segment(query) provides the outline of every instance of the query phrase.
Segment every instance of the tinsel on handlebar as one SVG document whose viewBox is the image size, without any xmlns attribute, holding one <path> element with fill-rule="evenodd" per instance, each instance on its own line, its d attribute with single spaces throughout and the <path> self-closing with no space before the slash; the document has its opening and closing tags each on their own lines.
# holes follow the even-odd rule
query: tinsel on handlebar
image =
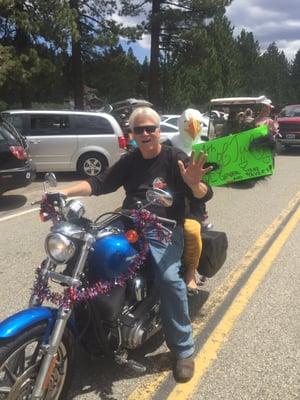
<svg viewBox="0 0 300 400">
<path fill-rule="evenodd" d="M 133 220 L 139 237 L 138 243 L 139 250 L 137 255 L 128 269 L 126 273 L 120 275 L 113 281 L 99 281 L 91 285 L 76 287 L 71 287 L 64 289 L 63 293 L 54 292 L 45 281 L 45 275 L 46 263 L 42 263 L 36 270 L 36 278 L 32 292 L 41 302 L 45 300 L 49 301 L 58 306 L 71 307 L 75 304 L 92 299 L 99 295 L 107 294 L 115 287 L 124 287 L 127 280 L 134 277 L 139 269 L 145 261 L 147 257 L 149 249 L 149 244 L 147 238 L 147 231 L 150 227 L 152 233 L 156 234 L 158 240 L 162 241 L 171 242 L 172 234 L 171 230 L 166 230 L 160 222 L 157 216 L 144 209 L 130 211 L 130 216 Z"/>
</svg>

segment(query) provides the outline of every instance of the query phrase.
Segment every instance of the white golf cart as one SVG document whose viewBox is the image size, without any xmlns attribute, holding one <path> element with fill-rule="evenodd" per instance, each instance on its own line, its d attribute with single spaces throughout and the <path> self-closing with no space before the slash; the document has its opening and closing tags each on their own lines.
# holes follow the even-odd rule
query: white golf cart
<svg viewBox="0 0 300 400">
<path fill-rule="evenodd" d="M 226 136 L 230 134 L 240 132 L 254 128 L 254 120 L 257 116 L 263 104 L 271 104 L 271 100 L 264 96 L 260 96 L 258 97 L 240 97 L 220 98 L 212 99 L 210 102 L 210 110 L 216 110 L 228 114 L 228 118 L 213 120 L 215 119 L 210 119 L 210 124 L 214 124 L 214 136 L 209 135 L 209 139 L 213 139 L 222 136 Z"/>
</svg>

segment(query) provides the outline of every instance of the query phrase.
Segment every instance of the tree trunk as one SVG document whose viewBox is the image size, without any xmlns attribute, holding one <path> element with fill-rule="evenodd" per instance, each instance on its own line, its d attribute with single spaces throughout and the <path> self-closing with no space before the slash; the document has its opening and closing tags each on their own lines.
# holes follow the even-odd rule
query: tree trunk
<svg viewBox="0 0 300 400">
<path fill-rule="evenodd" d="M 148 90 L 149 94 L 149 100 L 153 103 L 156 108 L 161 108 L 160 78 L 160 72 L 159 70 L 160 62 L 159 39 L 160 35 L 160 6 L 161 0 L 152 0 L 152 9 L 151 32 L 151 54 L 150 58 L 149 81 L 149 86 Z"/>
<path fill-rule="evenodd" d="M 79 11 L 79 4 L 78 0 L 70 0 L 70 6 L 76 11 L 77 15 L 76 21 L 77 25 L 77 29 L 79 33 L 79 38 L 72 38 L 72 51 L 71 60 L 72 88 L 74 100 L 74 108 L 78 110 L 83 110 L 84 108 L 83 76 L 82 56 L 81 39 L 81 35 Z"/>
<path fill-rule="evenodd" d="M 72 75 L 72 85 L 74 101 L 74 108 L 78 110 L 83 110 L 84 108 L 83 82 L 82 64 L 81 49 L 81 45 L 80 40 L 76 42 L 73 38 L 72 45 L 71 67 Z"/>
<path fill-rule="evenodd" d="M 28 34 L 16 24 L 15 45 L 16 52 L 19 57 L 23 54 L 28 53 L 30 48 L 31 43 L 30 42 L 30 38 Z M 32 89 L 28 83 L 20 81 L 18 89 L 19 89 L 19 96 L 22 106 L 22 108 L 26 109 L 30 109 L 32 106 Z M 21 12 L 23 12 L 23 8 L 24 6 L 22 1 L 18 1 L 20 2 L 16 2 L 16 9 Z"/>
</svg>

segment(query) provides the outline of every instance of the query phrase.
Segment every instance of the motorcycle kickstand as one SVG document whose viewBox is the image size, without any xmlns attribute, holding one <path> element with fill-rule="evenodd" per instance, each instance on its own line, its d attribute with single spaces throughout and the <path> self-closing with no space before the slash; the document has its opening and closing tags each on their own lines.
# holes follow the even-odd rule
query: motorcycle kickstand
<svg viewBox="0 0 300 400">
<path fill-rule="evenodd" d="M 115 356 L 114 358 L 115 362 L 119 365 L 125 365 L 136 372 L 142 373 L 146 372 L 146 367 L 143 365 L 131 359 L 128 359 L 128 352 L 125 350 L 123 350 L 115 354 Z"/>
</svg>

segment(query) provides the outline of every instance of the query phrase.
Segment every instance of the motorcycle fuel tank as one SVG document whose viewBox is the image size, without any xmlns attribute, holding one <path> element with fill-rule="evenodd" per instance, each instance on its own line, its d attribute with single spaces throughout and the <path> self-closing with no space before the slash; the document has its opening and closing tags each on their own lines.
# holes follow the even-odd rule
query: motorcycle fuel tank
<svg viewBox="0 0 300 400">
<path fill-rule="evenodd" d="M 93 246 L 93 250 L 90 255 L 89 260 L 89 278 L 91 282 L 102 280 L 111 281 L 126 273 L 133 262 L 138 253 L 128 241 L 124 234 L 118 233 L 120 234 L 112 234 L 98 239 Z"/>
</svg>

